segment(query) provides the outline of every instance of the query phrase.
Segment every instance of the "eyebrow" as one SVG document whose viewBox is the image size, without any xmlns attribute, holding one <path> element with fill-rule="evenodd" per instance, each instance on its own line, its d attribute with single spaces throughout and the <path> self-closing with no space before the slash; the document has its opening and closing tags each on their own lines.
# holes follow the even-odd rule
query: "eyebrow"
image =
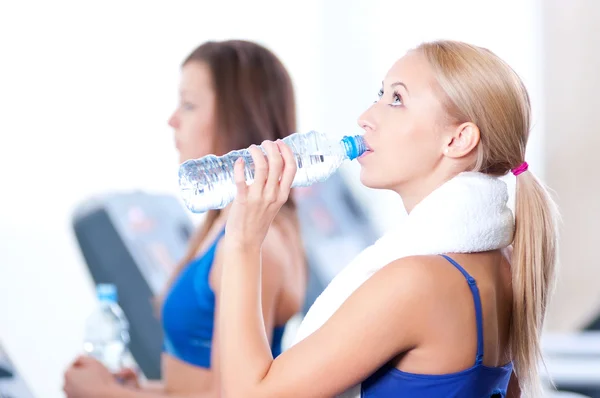
<svg viewBox="0 0 600 398">
<path fill-rule="evenodd" d="M 410 94 L 410 93 L 406 85 L 402 82 L 398 81 L 399 82 L 395 82 L 391 84 L 391 87 L 402 86 L 403 86 L 406 91 Z"/>
<path fill-rule="evenodd" d="M 407 86 L 403 82 L 399 81 L 395 82 L 390 85 L 392 88 L 399 86 L 403 86 L 406 91 L 410 94 L 410 93 Z M 382 80 L 382 86 L 384 86 L 384 82 Z"/>
</svg>

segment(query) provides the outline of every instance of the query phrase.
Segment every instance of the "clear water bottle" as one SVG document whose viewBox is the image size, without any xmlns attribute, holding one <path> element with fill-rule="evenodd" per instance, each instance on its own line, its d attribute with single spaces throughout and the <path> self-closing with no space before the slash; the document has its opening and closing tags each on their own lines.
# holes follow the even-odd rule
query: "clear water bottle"
<svg viewBox="0 0 600 398">
<path fill-rule="evenodd" d="M 243 157 L 245 164 L 245 173 L 246 181 L 249 185 L 254 179 L 254 164 L 248 149 L 243 149 L 230 152 L 220 157 L 210 155 L 197 159 L 185 161 L 179 168 L 179 184 L 183 200 L 187 207 L 194 213 L 200 213 L 212 209 L 224 208 L 233 200 L 237 192 L 233 175 L 234 165 L 237 159 Z M 352 160 L 362 155 L 368 148 L 362 136 L 346 136 L 339 140 L 333 140 L 325 134 L 314 131 L 306 133 L 297 133 L 282 139 L 291 149 L 295 155 L 297 166 L 297 171 L 292 186 L 297 187 L 308 186 L 325 180 L 337 170 L 345 160 Z"/>
<path fill-rule="evenodd" d="M 96 289 L 99 302 L 98 306 L 92 314 L 88 317 L 85 327 L 85 339 L 83 348 L 85 353 L 101 362 L 112 372 L 116 372 L 122 369 L 124 364 L 124 360 L 128 352 L 128 347 L 130 339 L 129 332 L 129 324 L 121 308 L 117 303 L 117 294 L 116 287 L 111 284 L 98 284 Z"/>
</svg>

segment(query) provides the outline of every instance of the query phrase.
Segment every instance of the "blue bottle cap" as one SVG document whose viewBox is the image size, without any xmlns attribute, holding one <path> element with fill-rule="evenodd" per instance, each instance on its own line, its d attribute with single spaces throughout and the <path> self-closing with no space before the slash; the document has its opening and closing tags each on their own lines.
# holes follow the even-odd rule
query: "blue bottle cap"
<svg viewBox="0 0 600 398">
<path fill-rule="evenodd" d="M 367 150 L 366 145 L 362 136 L 358 135 L 354 136 L 343 136 L 342 141 L 346 150 L 346 154 L 350 160 L 354 160 L 363 154 Z"/>
<path fill-rule="evenodd" d="M 111 302 L 116 303 L 118 298 L 116 286 L 113 284 L 98 284 L 96 287 L 97 297 L 99 301 Z"/>
</svg>

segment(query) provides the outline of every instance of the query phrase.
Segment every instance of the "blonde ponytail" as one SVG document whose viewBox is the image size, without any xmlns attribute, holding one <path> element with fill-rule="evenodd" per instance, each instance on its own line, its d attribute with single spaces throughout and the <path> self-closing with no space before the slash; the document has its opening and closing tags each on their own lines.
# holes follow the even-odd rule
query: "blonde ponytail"
<svg viewBox="0 0 600 398">
<path fill-rule="evenodd" d="M 511 265 L 512 269 L 513 299 L 512 322 L 510 335 L 511 351 L 517 376 L 522 390 L 526 396 L 541 396 L 538 368 L 542 359 L 540 345 L 540 339 L 547 305 L 554 282 L 555 266 L 557 259 L 557 221 L 558 215 L 556 205 L 545 188 L 531 172 L 527 171 L 516 177 L 515 220 L 516 224 Z"/>
<path fill-rule="evenodd" d="M 495 176 L 502 176 L 523 164 L 530 128 L 530 101 L 526 88 L 517 74 L 503 61 L 489 50 L 461 42 L 451 41 L 438 41 L 421 44 L 416 50 L 425 56 L 436 78 L 441 94 L 440 98 L 450 118 L 457 123 L 472 122 L 480 129 L 480 138 L 476 160 L 473 170 Z M 531 172 L 519 168 L 516 179 L 516 228 L 514 241 L 512 265 L 513 301 L 512 321 L 510 333 L 511 352 L 520 386 L 525 396 L 539 396 L 541 388 L 538 367 L 541 359 L 540 340 L 546 308 L 553 282 L 557 257 L 557 209 L 548 192 Z"/>
</svg>

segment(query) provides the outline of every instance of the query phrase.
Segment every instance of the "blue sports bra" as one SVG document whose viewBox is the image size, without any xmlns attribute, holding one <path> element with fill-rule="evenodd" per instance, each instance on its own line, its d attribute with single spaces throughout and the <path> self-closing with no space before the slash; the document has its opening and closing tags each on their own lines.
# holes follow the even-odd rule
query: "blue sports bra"
<svg viewBox="0 0 600 398">
<path fill-rule="evenodd" d="M 211 349 L 214 325 L 215 298 L 214 293 L 209 283 L 209 276 L 214 260 L 216 248 L 225 231 L 223 230 L 204 254 L 194 260 L 185 268 L 174 282 L 164 302 L 162 312 L 162 324 L 164 332 L 164 338 L 163 351 L 172 356 L 190 364 L 204 368 L 210 368 Z M 274 357 L 281 353 L 281 342 L 284 330 L 284 326 L 274 328 L 272 340 L 272 352 Z"/>
<path fill-rule="evenodd" d="M 505 397 L 512 371 L 512 361 L 501 367 L 490 367 L 483 365 L 483 319 L 481 301 L 476 281 L 459 264 L 446 255 L 442 256 L 458 269 L 466 279 L 472 292 L 475 307 L 477 330 L 477 352 L 474 365 L 468 369 L 455 373 L 439 375 L 414 374 L 401 371 L 390 365 L 384 366 L 362 383 L 362 389 L 361 398 L 416 397 L 424 398 L 433 397 L 490 398 L 500 398 Z"/>
</svg>

